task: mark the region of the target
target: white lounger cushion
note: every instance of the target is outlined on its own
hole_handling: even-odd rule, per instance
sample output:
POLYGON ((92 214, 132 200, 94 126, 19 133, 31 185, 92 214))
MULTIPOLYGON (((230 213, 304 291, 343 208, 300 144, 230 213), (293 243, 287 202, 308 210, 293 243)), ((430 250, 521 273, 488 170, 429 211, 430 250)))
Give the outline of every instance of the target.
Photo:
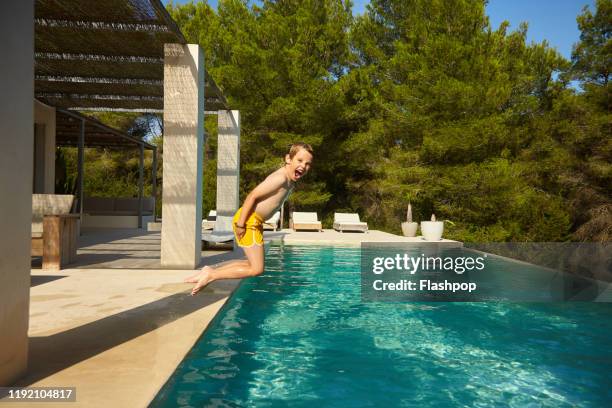
POLYGON ((319 223, 318 216, 316 212, 293 212, 292 215, 293 223, 305 224, 312 223, 319 223))
POLYGON ((316 212, 292 212, 292 222, 294 230, 313 230, 322 231, 322 223, 318 220, 318 216, 316 212))
POLYGON ((265 221, 266 224, 273 224, 273 225, 278 223, 280 219, 280 211, 276 211, 268 220, 265 221))
POLYGON ((356 213, 334 213, 334 224, 333 226, 335 230, 345 231, 367 231, 368 229, 367 223, 360 221, 359 215, 356 213))
POLYGON ((356 213, 335 213, 334 216, 334 223, 359 223, 361 222, 358 214, 356 213))
POLYGON ((216 212, 215 210, 211 210, 208 215, 207 218, 202 220, 202 229, 206 230, 213 229, 215 224, 216 218, 216 212))
POLYGON ((263 226, 264 230, 269 230, 271 229, 275 231, 277 230, 279 226, 280 216, 280 211, 277 211, 267 220, 263 223, 263 226))

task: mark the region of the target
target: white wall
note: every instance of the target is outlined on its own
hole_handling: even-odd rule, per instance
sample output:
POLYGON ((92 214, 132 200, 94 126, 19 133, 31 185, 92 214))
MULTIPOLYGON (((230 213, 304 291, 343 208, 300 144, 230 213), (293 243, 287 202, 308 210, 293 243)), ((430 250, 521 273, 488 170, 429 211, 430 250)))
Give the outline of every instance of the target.
POLYGON ((44 153, 44 193, 49 193, 51 194, 55 192, 55 161, 56 139, 56 112, 55 108, 34 100, 34 119, 35 123, 44 126, 44 136, 45 140, 44 153))
POLYGON ((27 368, 30 271, 30 249, 32 205, 33 139, 34 125, 33 121, 34 75, 34 1, 0 1, 0 53, 2 60, 0 67, 0 386, 5 386, 12 383, 24 374, 27 368))

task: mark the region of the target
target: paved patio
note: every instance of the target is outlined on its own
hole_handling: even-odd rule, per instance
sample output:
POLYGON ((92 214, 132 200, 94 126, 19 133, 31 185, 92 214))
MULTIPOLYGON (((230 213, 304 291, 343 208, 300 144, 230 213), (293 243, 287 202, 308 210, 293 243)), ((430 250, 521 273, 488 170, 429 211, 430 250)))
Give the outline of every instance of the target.
MULTIPOLYGON (((159 261, 160 247, 160 233, 137 230, 87 231, 81 237, 76 263, 68 269, 55 272, 32 268, 29 329, 30 343, 29 375, 15 385, 22 386, 76 386, 77 401, 69 406, 95 406, 134 407, 147 405, 194 344, 237 286, 238 280, 218 281, 208 286, 197 297, 188 296, 192 285, 181 282, 190 271, 162 269, 159 261)), ((280 240, 287 244, 326 244, 357 245, 363 241, 386 242, 423 242, 418 238, 405 238, 378 231, 363 233, 339 233, 334 231, 294 233, 290 230, 265 233, 266 240, 280 240)), ((214 264, 241 257, 242 251, 216 250, 203 250, 203 264, 214 264)), ((46 402, 45 406, 61 406, 46 402)))
MULTIPOLYGON (((321 232, 315 231, 303 231, 295 232, 290 229, 285 229, 275 232, 266 230, 265 235, 266 240, 279 240, 286 244, 309 244, 332 245, 359 245, 363 242, 395 242, 424 243, 422 237, 404 237, 377 230, 371 230, 366 233, 358 232, 340 232, 330 229, 325 229, 321 232)), ((462 244, 456 241, 445 239, 439 242, 462 244)))

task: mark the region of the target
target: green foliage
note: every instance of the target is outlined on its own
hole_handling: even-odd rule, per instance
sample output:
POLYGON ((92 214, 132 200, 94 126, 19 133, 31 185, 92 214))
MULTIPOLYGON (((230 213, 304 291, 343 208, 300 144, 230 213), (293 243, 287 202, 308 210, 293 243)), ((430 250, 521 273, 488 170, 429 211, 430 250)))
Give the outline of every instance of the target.
MULTIPOLYGON (((139 154, 138 149, 126 149, 86 148, 84 155, 84 193, 86 197, 138 197, 139 163, 139 154)), ((57 165, 65 168, 56 177, 57 181, 56 188, 56 193, 74 193, 76 189, 77 159, 77 148, 58 148, 56 156, 57 165)), ((150 196, 152 187, 152 151, 145 151, 143 180, 144 178, 144 196, 150 196)))
POLYGON ((584 8, 583 13, 577 17, 578 26, 581 31, 580 42, 575 45, 572 55, 572 73, 575 79, 582 81, 582 86, 591 102, 608 112, 612 109, 612 93, 608 85, 612 69, 612 0, 597 0, 595 13, 593 14, 588 7, 584 8))
MULTIPOLYGON (((434 211, 438 218, 452 220, 447 226, 448 237, 466 241, 524 241, 609 240, 612 233, 610 194, 612 149, 609 81, 611 1, 598 0, 594 12, 586 8, 577 20, 582 34, 569 62, 546 43, 526 44, 527 24, 510 33, 507 22, 492 28, 485 12, 485 2, 465 0, 372 0, 364 15, 353 18, 349 0, 266 0, 256 5, 240 0, 220 0, 217 12, 204 2, 167 6, 188 40, 204 47, 208 72, 223 89, 231 107, 241 111, 241 197, 281 164, 288 144, 299 140, 311 143, 315 149, 314 169, 289 200, 289 210, 318 211, 325 226, 329 227, 335 211, 357 211, 372 227, 399 233, 408 200, 412 202, 415 221, 428 220, 434 211), (569 86, 571 80, 579 80, 584 92, 578 92, 569 86)), ((89 152, 88 189, 103 194, 134 194, 134 161, 125 153, 89 152), (108 180, 124 173, 124 180, 111 187, 108 180)), ((216 117, 206 119, 206 142, 204 162, 204 214, 215 206, 216 117)), ((135 118, 111 116, 105 118, 128 130, 135 118)))
MULTIPOLYGON (((139 167, 139 151, 136 145, 130 148, 86 148, 84 152, 84 196, 89 197, 138 197, 139 167)), ((162 171, 162 138, 153 132, 154 124, 160 119, 153 115, 143 115, 136 113, 104 112, 83 112, 87 115, 123 132, 140 139, 148 138, 149 143, 157 146, 158 150, 157 177, 157 185, 161 187, 162 171)), ((55 189, 56 193, 64 193, 75 194, 77 190, 77 148, 59 147, 56 151, 56 182, 55 189)), ((152 180, 153 152, 145 149, 144 155, 143 178, 143 196, 152 196, 152 180)), ((156 214, 161 217, 161 208, 160 191, 158 186, 158 195, 156 203, 156 214)))
POLYGON ((577 77, 588 84, 592 84, 600 86, 607 84, 610 78, 610 57, 612 53, 612 1, 608 0, 597 0, 596 5, 596 11, 594 15, 586 5, 582 14, 577 18, 578 26, 581 32, 580 41, 574 48, 572 55, 573 67, 577 77))
POLYGON ((352 39, 361 63, 354 67, 349 77, 361 71, 368 76, 369 84, 360 83, 362 93, 374 94, 379 108, 366 118, 367 126, 349 136, 345 146, 346 154, 367 156, 367 160, 356 165, 347 185, 352 207, 364 213, 379 226, 397 232, 406 201, 411 199, 416 220, 428 220, 432 212, 456 222, 456 226, 448 226, 449 236, 463 240, 567 240, 571 225, 569 213, 561 197, 534 186, 523 171, 530 166, 521 160, 521 153, 545 135, 535 135, 530 131, 549 106, 554 84, 552 73, 567 68, 567 63, 545 44, 526 45, 526 25, 508 35, 506 22, 494 31, 490 26, 482 3, 465 1, 371 1, 368 13, 357 19, 352 39))

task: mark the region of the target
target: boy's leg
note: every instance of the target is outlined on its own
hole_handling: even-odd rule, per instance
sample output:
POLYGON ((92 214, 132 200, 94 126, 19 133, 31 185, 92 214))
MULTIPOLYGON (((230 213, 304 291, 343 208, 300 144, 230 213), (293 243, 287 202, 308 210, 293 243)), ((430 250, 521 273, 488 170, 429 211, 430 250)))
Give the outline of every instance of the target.
POLYGON ((204 287, 215 280, 224 279, 240 279, 258 275, 262 273, 264 269, 264 249, 263 245, 254 245, 250 247, 242 247, 247 257, 248 262, 243 261, 237 261, 231 262, 218 268, 214 268, 207 266, 203 268, 198 280, 191 293, 193 295, 200 291, 204 287))
POLYGON ((209 268, 219 269, 226 266, 234 264, 242 263, 248 266, 250 261, 246 260, 233 260, 231 261, 225 261, 221 263, 214 267, 208 266, 204 266, 202 269, 198 270, 192 275, 184 279, 183 282, 188 283, 197 283, 201 276, 203 276, 209 268))
POLYGON ((246 255, 252 271, 252 276, 256 276, 261 274, 264 270, 265 259, 264 258, 264 248, 263 244, 261 245, 254 245, 250 247, 243 249, 246 255))

